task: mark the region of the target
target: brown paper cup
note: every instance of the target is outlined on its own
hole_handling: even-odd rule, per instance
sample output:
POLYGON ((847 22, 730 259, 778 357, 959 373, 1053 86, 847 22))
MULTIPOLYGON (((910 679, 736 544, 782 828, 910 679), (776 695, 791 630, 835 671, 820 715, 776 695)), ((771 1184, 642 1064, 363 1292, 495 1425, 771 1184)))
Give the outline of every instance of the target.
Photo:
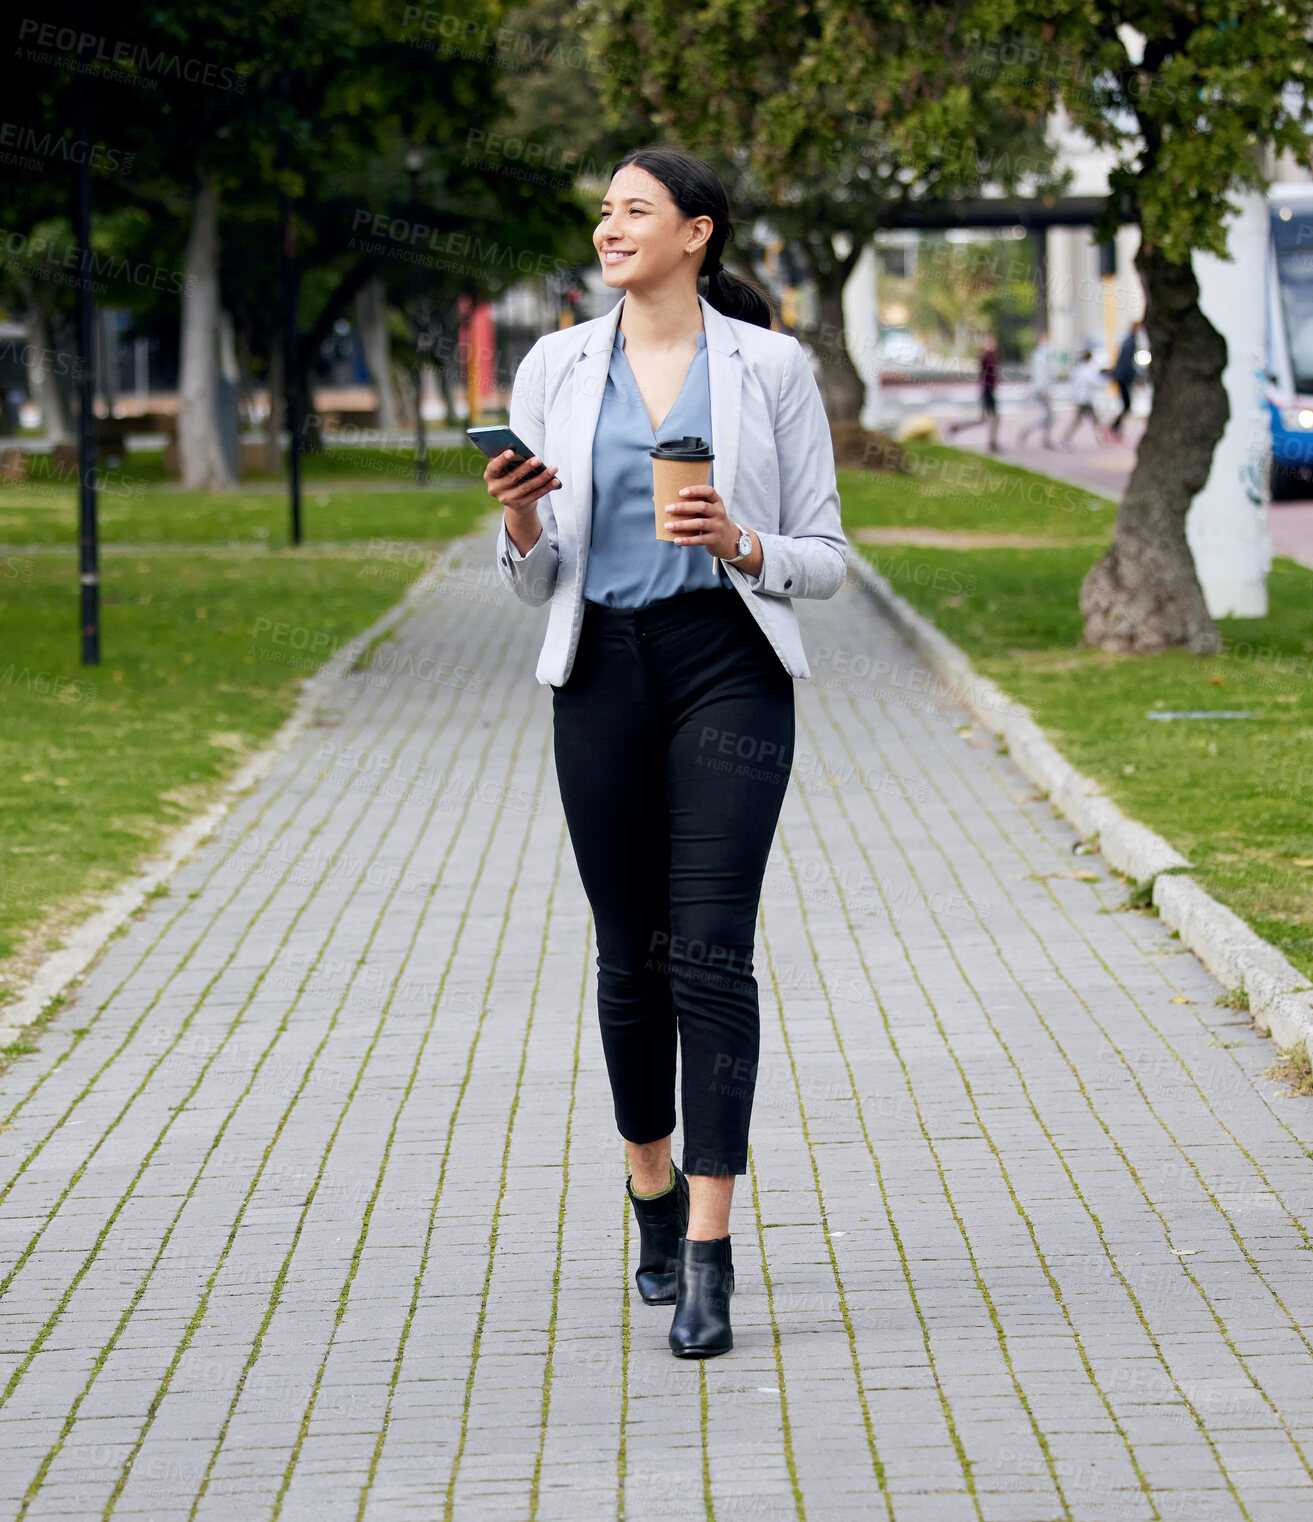
POLYGON ((664 530, 667 515, 665 509, 668 504, 680 501, 679 492, 685 486, 709 483, 712 460, 672 460, 652 458, 653 473, 656 539, 672 542, 677 535, 664 530))

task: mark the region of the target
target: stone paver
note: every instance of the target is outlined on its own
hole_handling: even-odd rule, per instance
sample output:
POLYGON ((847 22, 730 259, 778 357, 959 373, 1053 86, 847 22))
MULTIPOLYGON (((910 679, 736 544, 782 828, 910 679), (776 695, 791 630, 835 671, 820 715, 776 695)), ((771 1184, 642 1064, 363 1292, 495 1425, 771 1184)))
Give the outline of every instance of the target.
POLYGON ((785 1518, 1000 1522, 1303 1519, 1313 1506, 1313 1178, 1311 1110, 1260 1075, 1274 1052, 1155 918, 1117 910, 1125 891, 951 701, 851 585, 830 603, 800 606, 817 681, 800 684, 796 768, 763 895, 758 956, 764 1039, 751 1164, 735 1216, 737 1349, 703 1367, 676 1363, 665 1348, 669 1315, 629 1292, 635 1249, 593 1011, 591 927, 561 817, 550 753, 550 694, 531 680, 544 614, 518 607, 492 576, 490 537, 482 532, 328 711, 100 961, 38 1046, 0 1080, 0 1516, 19 1518, 785 1518))

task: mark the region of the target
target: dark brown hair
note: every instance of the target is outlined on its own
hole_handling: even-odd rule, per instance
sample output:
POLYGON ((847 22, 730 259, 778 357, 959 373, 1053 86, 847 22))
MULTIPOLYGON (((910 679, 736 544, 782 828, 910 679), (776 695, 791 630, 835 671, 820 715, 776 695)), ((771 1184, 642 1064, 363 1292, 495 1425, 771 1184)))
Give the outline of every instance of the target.
POLYGON ((768 328, 772 325, 772 308, 766 292, 754 281, 727 271, 720 263, 726 244, 734 239, 734 231, 726 192, 718 175, 706 162, 678 148, 649 145, 629 152, 612 168, 612 178, 621 168, 632 165, 646 171, 664 185, 684 217, 710 216, 714 224, 698 279, 706 281, 705 296, 710 305, 727 316, 768 328))

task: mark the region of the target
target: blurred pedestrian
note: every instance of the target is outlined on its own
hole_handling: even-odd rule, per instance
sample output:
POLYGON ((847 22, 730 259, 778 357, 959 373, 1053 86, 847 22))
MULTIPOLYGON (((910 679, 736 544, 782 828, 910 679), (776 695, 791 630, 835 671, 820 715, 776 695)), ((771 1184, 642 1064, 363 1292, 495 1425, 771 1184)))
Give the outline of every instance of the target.
POLYGON ((1018 433, 1016 441, 1020 447, 1036 428, 1040 429, 1043 448, 1054 449, 1051 434, 1053 415, 1052 403, 1053 371, 1051 349, 1047 330, 1041 330, 1031 355, 1030 364, 1030 375, 1032 394, 1040 409, 1039 417, 1026 424, 1018 433))
POLYGON ((1073 436, 1082 420, 1087 418, 1100 443, 1105 441, 1105 435, 1094 405, 1094 400, 1099 384, 1100 372, 1094 363, 1091 351, 1087 348, 1081 350, 1069 378, 1069 386, 1072 399, 1076 406, 1076 411, 1062 439, 1063 445, 1069 447, 1073 436))
POLYGON ((1119 390, 1121 408, 1108 427, 1108 433, 1112 439, 1120 440, 1123 421, 1131 411, 1133 386, 1138 378, 1137 352, 1142 345, 1141 328, 1138 322, 1130 328, 1122 342, 1114 365, 1103 373, 1109 376, 1119 390))
POLYGON ((948 429, 950 436, 954 436, 961 431, 987 423, 989 427, 989 451, 999 453, 998 436, 998 416, 996 398, 996 391, 998 372, 998 351, 996 339, 991 334, 980 354, 979 373, 981 415, 977 418, 951 424, 948 429))

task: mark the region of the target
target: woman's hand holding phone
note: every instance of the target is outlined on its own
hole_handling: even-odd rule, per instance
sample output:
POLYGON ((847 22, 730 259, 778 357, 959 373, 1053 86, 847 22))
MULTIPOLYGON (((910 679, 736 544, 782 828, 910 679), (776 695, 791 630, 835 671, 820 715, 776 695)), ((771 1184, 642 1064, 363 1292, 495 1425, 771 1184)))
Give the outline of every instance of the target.
POLYGON ((509 449, 490 459, 483 476, 489 492, 498 500, 507 512, 528 515, 546 492, 560 486, 561 482, 554 474, 558 467, 545 467, 537 455, 523 461, 509 449))
POLYGON ((555 476, 556 466, 546 467, 536 455, 520 463, 513 450, 507 450, 490 459, 483 476, 489 492, 503 506, 508 535, 521 554, 527 554, 541 534, 541 523, 536 510, 538 501, 548 492, 562 486, 559 478, 555 476))

